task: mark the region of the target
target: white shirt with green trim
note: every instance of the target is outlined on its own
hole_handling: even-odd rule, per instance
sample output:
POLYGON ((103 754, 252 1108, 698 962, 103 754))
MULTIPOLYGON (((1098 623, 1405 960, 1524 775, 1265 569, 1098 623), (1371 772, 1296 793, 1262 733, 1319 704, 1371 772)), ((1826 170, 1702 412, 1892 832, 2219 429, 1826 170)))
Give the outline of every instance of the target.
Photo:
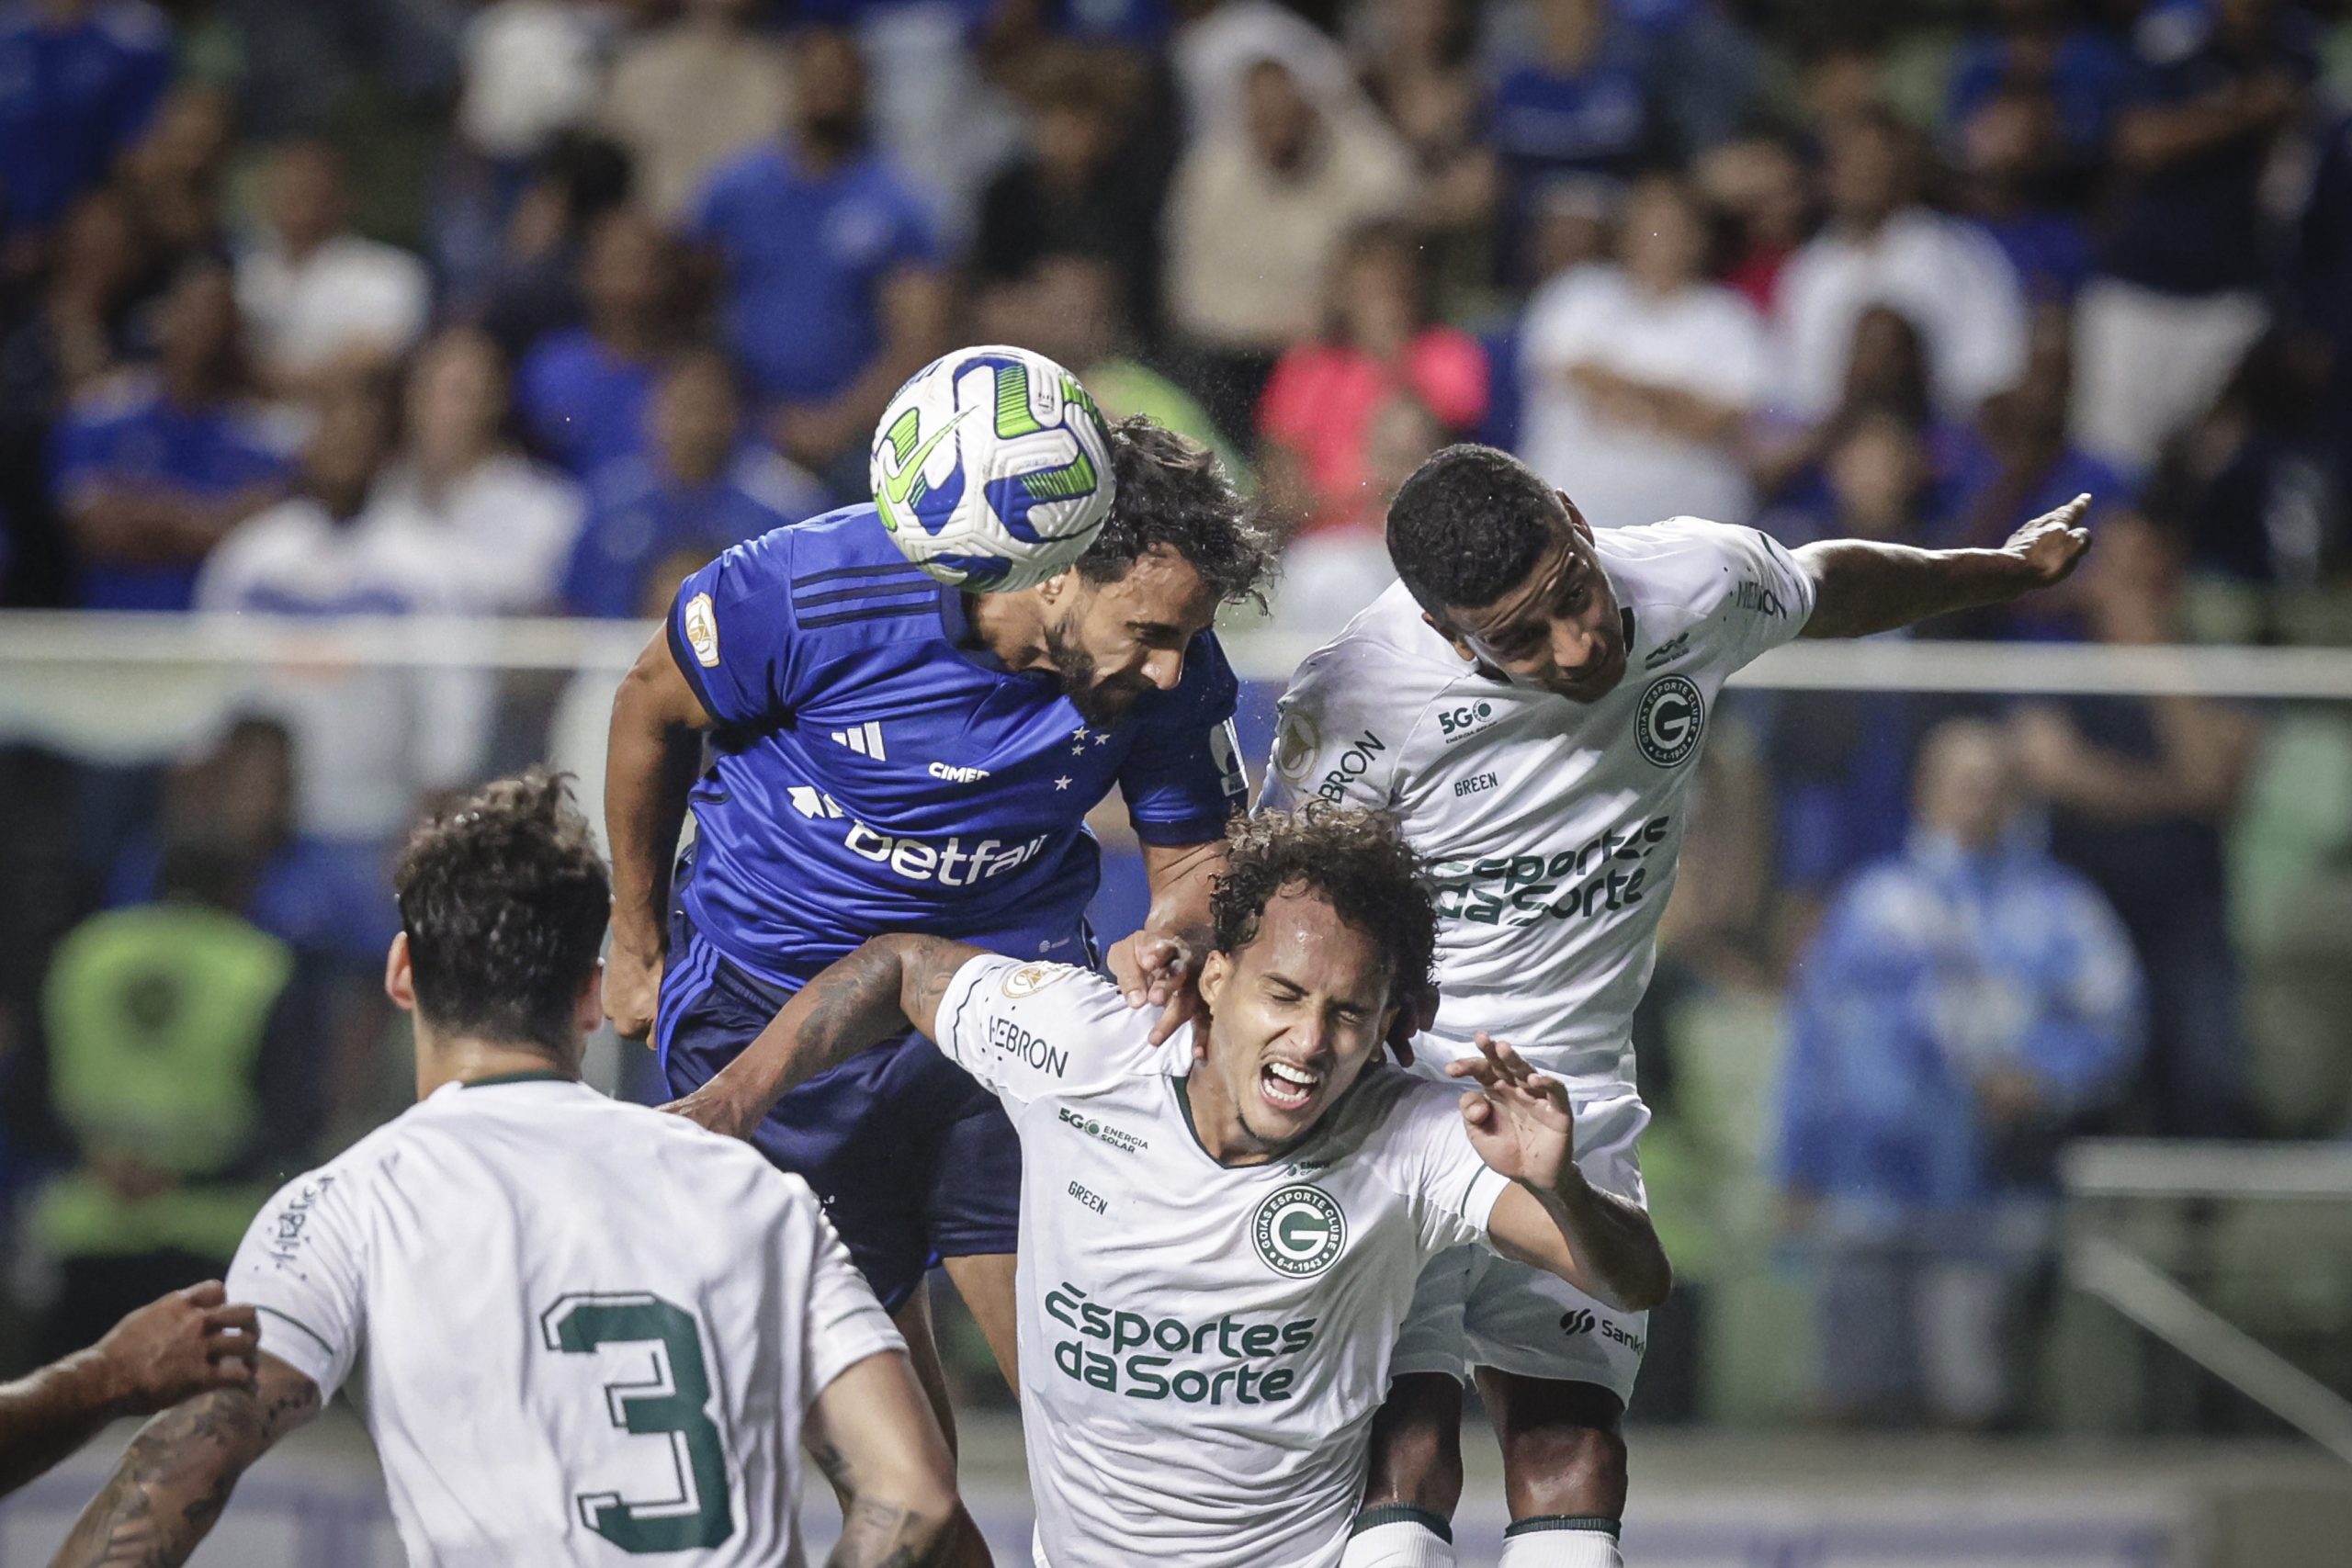
POLYGON ((1507 1183, 1478 1158, 1461 1123, 1455 1093, 1385 1067, 1371 1067, 1302 1146, 1272 1164, 1227 1168, 1204 1152, 1184 1103, 1193 1049, 1189 1027, 1158 1048, 1148 1041, 1157 1012, 1128 1008, 1110 982, 1080 968, 984 956, 960 969, 938 1007, 939 1045, 1001 1099, 1022 1139, 1024 1158, 1017 1286, 1024 1429, 1041 1563, 1048 1568, 1329 1568, 1339 1561, 1361 1498, 1370 1423, 1386 1391, 1390 1358, 1423 1263, 1443 1249, 1485 1239, 1488 1213, 1507 1183))
POLYGON ((263 1348, 331 1393, 356 1371, 408 1562, 438 1566, 626 1564, 650 1553, 705 1567, 801 1563, 796 1508, 802 1421, 811 1402, 843 1370, 903 1344, 803 1181, 777 1171, 748 1145, 546 1074, 446 1087, 271 1200, 251 1226, 227 1278, 230 1298, 259 1308, 263 1348))
MULTIPOLYGON (((1733 671, 1800 633, 1815 607, 1811 581, 1781 545, 1753 529, 1684 518, 1595 532, 1596 551, 1625 616, 1629 660, 1618 687, 1586 705, 1484 676, 1429 625, 1402 584, 1389 590, 1300 667, 1282 702, 1263 803, 1284 807, 1313 797, 1396 811, 1412 845, 1430 859, 1439 886, 1441 1001, 1435 1032, 1416 1047, 1426 1071, 1469 1054, 1479 1029, 1509 1041, 1584 1101, 1634 1105, 1629 1024, 1653 969, 1658 922, 1673 887, 1699 758, 1721 687, 1733 671)), ((1591 1130, 1577 1127, 1580 1160, 1591 1130)))

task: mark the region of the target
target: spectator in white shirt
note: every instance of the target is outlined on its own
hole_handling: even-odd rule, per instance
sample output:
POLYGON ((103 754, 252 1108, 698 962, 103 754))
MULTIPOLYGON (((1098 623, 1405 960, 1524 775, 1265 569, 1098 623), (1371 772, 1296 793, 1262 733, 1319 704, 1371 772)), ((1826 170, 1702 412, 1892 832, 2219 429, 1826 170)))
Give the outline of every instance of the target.
POLYGON ((1995 241, 1978 225, 1928 209, 1913 194, 1917 139, 1887 112, 1877 110, 1847 115, 1825 130, 1829 222, 1790 263, 1780 281, 1776 307, 1779 361, 1777 400, 1789 413, 1815 418, 1837 401, 1855 321, 1872 305, 1891 306, 1918 324, 1927 344, 1931 388, 1939 413, 1963 421, 1984 398, 2013 385, 2024 370, 2029 325, 2026 306, 2015 273, 1995 241))
POLYGON ((263 182, 263 236, 237 265, 236 290, 251 333, 262 381, 273 391, 290 397, 309 396, 329 376, 357 359, 389 359, 409 349, 426 324, 431 286, 423 262, 407 252, 351 232, 340 156, 324 142, 306 140, 281 148, 271 162, 263 182))
MULTIPOLYGON (((368 503, 391 450, 395 395, 387 377, 347 376, 323 392, 316 427, 303 453, 298 491, 244 523, 213 553, 197 584, 196 608, 209 613, 332 617, 447 615, 461 609, 433 541, 415 530, 387 527, 368 503)), ((339 660, 277 663, 257 673, 239 705, 282 720, 295 739, 295 821, 303 837, 362 850, 387 842, 403 828, 423 794, 465 782, 480 760, 486 736, 490 684, 481 672, 460 669, 406 669, 339 660)))
POLYGON ((472 615, 535 614, 552 605, 582 519, 582 500, 574 486, 520 455, 506 439, 509 375, 494 344, 478 329, 458 326, 431 339, 410 371, 405 396, 406 448, 379 483, 370 512, 370 524, 424 545, 440 564, 454 606, 472 615))
POLYGON ((1533 468, 1571 495, 1597 526, 1634 525, 1679 514, 1738 523, 1749 517, 1754 502, 1736 446, 1742 422, 1762 392, 1767 350, 1762 324, 1739 295, 1704 280, 1708 229, 1692 190, 1676 177, 1656 176, 1635 186, 1623 211, 1615 265, 1587 265, 1550 279, 1530 304, 1522 333, 1522 455, 1533 468))

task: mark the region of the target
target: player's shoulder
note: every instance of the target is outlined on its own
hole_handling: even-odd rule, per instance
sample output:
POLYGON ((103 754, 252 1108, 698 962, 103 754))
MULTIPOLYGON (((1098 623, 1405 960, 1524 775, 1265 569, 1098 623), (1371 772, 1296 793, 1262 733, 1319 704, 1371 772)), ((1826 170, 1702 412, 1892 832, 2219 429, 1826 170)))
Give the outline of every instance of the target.
POLYGON ((1424 1077, 1383 1061, 1369 1065, 1331 1116, 1331 1125, 1317 1137, 1317 1156, 1333 1160, 1362 1159, 1393 1181, 1397 1161, 1435 1140, 1453 1138, 1459 1123, 1459 1087, 1424 1077))
POLYGON ((1284 705, 1371 711, 1397 716, 1410 705, 1430 702, 1460 680, 1469 669, 1423 617, 1419 606, 1401 582, 1390 586, 1348 623, 1339 635, 1306 657, 1294 673, 1284 705))
POLYGON ((842 508, 775 528, 729 553, 742 551, 759 561, 763 584, 786 591, 796 631, 846 651, 869 644, 936 639, 942 633, 940 584, 905 558, 893 543, 871 503, 842 508))
POLYGON ((944 1036, 968 1041, 974 1032, 985 1032, 987 1049, 1012 1058, 1066 1092, 1078 1092, 1151 1068, 1172 1051, 1190 1060, 1189 1032, 1182 1032, 1164 1046, 1153 1046, 1148 1037, 1158 1017, 1155 1010, 1130 1008, 1114 982, 1096 971, 1072 964, 1026 960, 991 953, 971 959, 960 968, 942 1003, 944 1014, 937 1021, 944 1036))
POLYGON ((1634 614, 1645 646, 1657 647, 1693 626, 1736 610, 1762 615, 1800 615, 1806 607, 1790 604, 1786 581, 1796 570, 1786 548, 1757 528, 1679 516, 1651 524, 1596 530, 1595 548, 1623 606, 1634 614))

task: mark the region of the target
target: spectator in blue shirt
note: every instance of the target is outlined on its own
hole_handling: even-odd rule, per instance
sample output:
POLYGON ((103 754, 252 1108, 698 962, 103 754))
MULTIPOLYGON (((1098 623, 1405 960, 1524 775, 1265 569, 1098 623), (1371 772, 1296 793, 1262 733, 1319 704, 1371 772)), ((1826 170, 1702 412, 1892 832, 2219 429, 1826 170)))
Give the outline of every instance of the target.
POLYGON ((1568 174, 1630 175, 1653 139, 1639 51, 1632 35, 1613 27, 1603 0, 1539 0, 1539 30, 1532 56, 1506 65, 1495 88, 1489 133, 1505 185, 1503 256, 1517 254, 1516 237, 1529 220, 1535 195, 1548 181, 1568 174))
POLYGON ((1961 152, 1972 214, 1992 236, 2008 260, 2030 307, 2045 310, 2068 306, 2092 267, 2092 241, 2080 209, 2080 190, 2064 156, 2059 106, 2045 88, 2014 85, 2001 89, 1974 109, 1962 127, 1961 152))
POLYGON ((2096 158, 2103 152, 2112 118, 2125 93, 2131 73, 2130 59, 2117 36, 2080 21, 2082 6, 2066 0, 1990 0, 1990 26, 1965 38, 1954 57, 1947 82, 1945 120, 1948 130, 1960 134, 1987 103, 2018 87, 2049 95, 2057 108, 2064 141, 2076 157, 2096 158))
POLYGON ((579 276, 586 322, 542 340, 522 362, 514 390, 518 411, 537 447, 577 479, 589 479, 608 464, 637 453, 642 443, 647 405, 663 356, 676 346, 678 281, 672 243, 649 214, 626 206, 603 214, 590 230, 579 276))
POLYGON ((705 349, 671 360, 651 401, 645 449, 601 471, 592 491, 590 512, 566 572, 564 595, 571 613, 593 617, 653 616, 662 614, 681 581, 729 547, 825 510, 827 499, 813 479, 762 444, 746 441, 734 373, 722 355, 705 349))
POLYGON ((2142 974, 2115 911, 2088 882, 2050 857, 2019 830, 2022 802, 2007 742, 1994 725, 1962 718, 1939 727, 1925 744, 1917 774, 1917 828, 1903 852, 1861 872, 1838 900, 1797 971, 1782 1077, 1777 1172, 1793 1218, 1821 1249, 1821 1371, 1830 1414, 1845 1419, 1985 1425, 2012 1411, 2018 1393, 2016 1354, 2037 1340, 2018 1323, 2052 1240, 2057 1148, 2065 1133, 2113 1096, 2142 1048, 2142 974))
POLYGON ((10 237, 45 229, 58 219, 75 197, 103 181, 115 161, 146 128, 172 76, 172 31, 164 16, 141 0, 12 0, 0 9, 0 216, 10 237))
POLYGON ((715 252, 724 276, 723 316, 729 342, 760 401, 774 406, 773 434, 783 451, 823 476, 842 495, 864 494, 865 448, 874 423, 904 378, 944 348, 947 288, 932 228, 915 191, 898 169, 867 146, 864 65, 852 35, 837 28, 810 27, 792 39, 793 119, 785 138, 723 166, 702 193, 690 221, 690 233, 715 252))
POLYGON ((185 267, 159 303, 155 327, 157 359, 153 369, 129 373, 79 400, 51 438, 51 489, 81 558, 79 604, 92 609, 186 610, 201 561, 232 527, 283 493, 293 469, 289 448, 244 400, 249 383, 231 272, 216 259, 185 267))

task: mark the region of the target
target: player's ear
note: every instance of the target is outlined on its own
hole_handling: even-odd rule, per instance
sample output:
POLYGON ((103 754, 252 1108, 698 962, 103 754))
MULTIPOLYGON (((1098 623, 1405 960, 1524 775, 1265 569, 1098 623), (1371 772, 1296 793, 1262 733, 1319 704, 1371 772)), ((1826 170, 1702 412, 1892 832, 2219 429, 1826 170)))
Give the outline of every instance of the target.
POLYGON ((1555 490, 1555 493, 1564 507, 1571 528, 1589 542, 1593 537, 1592 527, 1573 501, 1565 491, 1555 490))
POLYGON ((1203 959, 1197 987, 1204 1006, 1213 1010, 1217 998, 1231 976, 1232 965, 1227 954, 1213 949, 1203 959))
POLYGON ((1077 586, 1078 569, 1073 565, 1037 584, 1035 590, 1042 604, 1050 606, 1057 606, 1067 601, 1077 586))
POLYGON ((384 982, 385 992, 401 1010, 414 1011, 416 999, 407 932, 401 931, 394 936, 388 951, 384 982))

